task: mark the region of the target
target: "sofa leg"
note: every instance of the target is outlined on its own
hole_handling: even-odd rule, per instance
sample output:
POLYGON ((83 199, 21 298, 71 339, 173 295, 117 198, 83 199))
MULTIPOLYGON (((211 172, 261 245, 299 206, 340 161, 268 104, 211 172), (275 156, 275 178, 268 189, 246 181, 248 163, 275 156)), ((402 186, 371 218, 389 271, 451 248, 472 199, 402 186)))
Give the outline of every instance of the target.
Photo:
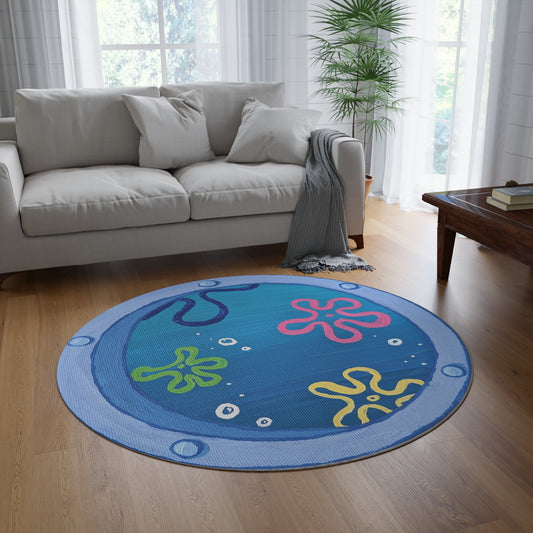
POLYGON ((9 273, 1 273, 0 276, 0 290, 2 290, 2 285, 5 279, 17 273, 18 272, 11 272, 9 273))
POLYGON ((349 238, 353 239, 355 242, 358 250, 359 249, 363 249, 364 247, 364 238, 362 234, 358 235, 350 235, 349 238))

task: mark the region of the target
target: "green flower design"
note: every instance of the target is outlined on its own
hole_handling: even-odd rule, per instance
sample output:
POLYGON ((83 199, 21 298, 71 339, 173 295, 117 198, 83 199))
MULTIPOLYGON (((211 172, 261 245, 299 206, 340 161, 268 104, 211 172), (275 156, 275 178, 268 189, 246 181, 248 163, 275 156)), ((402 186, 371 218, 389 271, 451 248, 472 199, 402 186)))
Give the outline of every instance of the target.
POLYGON ((158 367, 140 366, 131 372, 132 379, 138 382, 147 382, 168 376, 174 378, 167 384, 167 390, 172 393, 181 394, 189 392, 197 385, 201 387, 208 387, 216 385, 222 380, 222 377, 210 371, 227 367, 228 363, 226 359, 219 357, 196 358, 199 352, 198 348, 190 346, 184 346, 175 350, 176 360, 172 363, 166 366, 158 367), (191 373, 185 374, 179 371, 186 368, 188 366, 191 373), (186 381, 184 385, 177 387, 182 381, 186 381), (175 367, 179 370, 170 370, 175 367))

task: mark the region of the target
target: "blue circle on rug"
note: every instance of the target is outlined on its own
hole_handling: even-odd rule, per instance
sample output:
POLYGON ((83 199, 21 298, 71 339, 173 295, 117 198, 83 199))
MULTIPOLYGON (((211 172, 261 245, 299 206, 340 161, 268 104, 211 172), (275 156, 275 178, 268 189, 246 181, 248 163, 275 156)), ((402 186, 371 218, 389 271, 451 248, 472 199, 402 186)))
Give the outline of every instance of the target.
POLYGON ((251 470, 292 469, 334 464, 373 455, 413 440, 438 425, 459 406, 471 383, 471 364, 466 349, 455 332, 435 315, 411 302, 377 289, 335 280, 294 276, 242 276, 192 282, 142 295, 104 312, 78 331, 65 348, 58 363, 57 378, 61 395, 74 414, 96 432, 133 450, 172 461, 214 468, 251 470))

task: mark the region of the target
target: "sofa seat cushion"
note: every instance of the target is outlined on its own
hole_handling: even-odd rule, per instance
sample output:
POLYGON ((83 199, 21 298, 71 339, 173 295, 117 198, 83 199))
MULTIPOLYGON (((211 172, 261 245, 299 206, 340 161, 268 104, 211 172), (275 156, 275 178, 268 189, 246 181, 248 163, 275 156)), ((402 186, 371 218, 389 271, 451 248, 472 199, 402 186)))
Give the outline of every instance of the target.
POLYGON ((227 163, 222 156, 212 161, 197 163, 175 171, 175 175, 188 193, 191 209, 191 218, 196 220, 270 213, 293 212, 296 206, 305 176, 305 167, 295 165, 270 162, 254 164, 227 163))
POLYGON ((166 171, 126 165, 117 165, 55 170, 36 173, 26 178, 21 199, 20 210, 23 229, 26 235, 32 236, 134 227, 179 222, 183 222, 189 219, 190 211, 187 193, 177 180, 166 171))

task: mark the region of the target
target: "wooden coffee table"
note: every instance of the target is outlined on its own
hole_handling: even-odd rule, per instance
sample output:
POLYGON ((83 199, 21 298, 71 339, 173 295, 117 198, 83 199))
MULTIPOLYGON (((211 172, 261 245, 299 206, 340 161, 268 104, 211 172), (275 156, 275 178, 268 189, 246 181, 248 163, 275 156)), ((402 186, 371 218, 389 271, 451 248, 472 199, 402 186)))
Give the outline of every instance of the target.
POLYGON ((484 188, 430 193, 423 194, 422 200, 439 208, 438 217, 438 243, 437 276, 440 280, 448 280, 456 233, 462 234, 494 250, 505 254, 528 265, 533 267, 533 210, 503 211, 486 203, 486 199, 491 193, 493 187, 484 188))

